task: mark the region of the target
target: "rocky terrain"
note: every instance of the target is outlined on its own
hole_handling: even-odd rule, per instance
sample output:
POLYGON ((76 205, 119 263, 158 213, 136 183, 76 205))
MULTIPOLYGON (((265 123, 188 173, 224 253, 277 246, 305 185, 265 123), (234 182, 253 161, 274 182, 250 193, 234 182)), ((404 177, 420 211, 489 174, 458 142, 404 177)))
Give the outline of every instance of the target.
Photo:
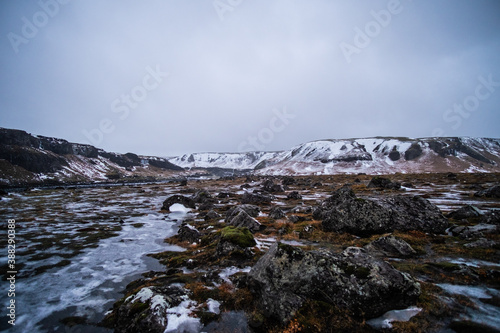
POLYGON ((116 302, 102 323, 118 332, 353 332, 391 331, 396 332, 497 332, 500 294, 500 254, 498 174, 433 174, 429 175, 397 175, 392 177, 348 176, 285 177, 269 178, 253 177, 190 182, 165 199, 161 208, 165 212, 185 209, 190 213, 180 222, 177 234, 164 241, 186 248, 185 252, 169 251, 151 254, 165 266, 164 270, 150 272, 128 285, 123 298, 116 302))

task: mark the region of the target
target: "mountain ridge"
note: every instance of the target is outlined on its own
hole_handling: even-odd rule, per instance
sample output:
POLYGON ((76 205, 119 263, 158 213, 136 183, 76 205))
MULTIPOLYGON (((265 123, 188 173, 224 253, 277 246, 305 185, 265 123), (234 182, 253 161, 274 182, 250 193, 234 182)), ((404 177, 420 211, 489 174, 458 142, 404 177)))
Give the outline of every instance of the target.
POLYGON ((0 128, 0 186, 7 186, 27 184, 47 184, 114 181, 125 178, 144 179, 160 179, 189 176, 194 174, 207 176, 252 173, 258 175, 316 175, 365 173, 370 174, 462 172, 500 172, 500 139, 492 138, 458 137, 439 137, 417 138, 382 136, 363 138, 337 139, 324 139, 307 142, 282 151, 265 151, 222 153, 213 152, 185 154, 181 156, 166 158, 150 156, 142 156, 131 153, 121 154, 108 152, 87 144, 72 143, 62 139, 43 136, 35 136, 21 130, 0 128))

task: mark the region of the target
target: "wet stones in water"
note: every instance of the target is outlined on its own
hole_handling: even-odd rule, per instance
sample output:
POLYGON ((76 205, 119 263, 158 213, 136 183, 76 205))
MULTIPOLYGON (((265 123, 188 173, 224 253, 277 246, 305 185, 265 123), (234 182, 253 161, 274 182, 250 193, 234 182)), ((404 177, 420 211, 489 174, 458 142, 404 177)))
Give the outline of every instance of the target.
POLYGON ((257 308, 262 310, 264 316, 286 324, 308 299, 323 302, 349 310, 359 314, 364 313, 366 318, 371 318, 379 316, 389 310, 403 308, 415 304, 420 294, 420 285, 408 274, 400 272, 385 262, 370 256, 362 248, 349 248, 339 254, 327 251, 305 251, 299 248, 279 243, 275 243, 264 256, 260 258, 248 275, 248 284, 255 297, 257 308))
POLYGON ((177 236, 180 241, 187 241, 191 243, 198 243, 200 239, 201 235, 200 233, 195 227, 188 224, 182 224, 179 229, 177 236))

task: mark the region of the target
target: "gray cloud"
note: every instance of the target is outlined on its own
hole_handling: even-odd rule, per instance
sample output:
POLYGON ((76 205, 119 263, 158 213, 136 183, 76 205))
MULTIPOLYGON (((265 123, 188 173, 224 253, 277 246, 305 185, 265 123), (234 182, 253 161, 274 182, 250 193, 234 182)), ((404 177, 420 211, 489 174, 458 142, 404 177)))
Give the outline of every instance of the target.
POLYGON ((0 126, 27 130, 32 133, 60 137, 76 142, 89 142, 110 151, 133 152, 166 156, 198 151, 235 151, 251 137, 257 138, 259 146, 266 150, 280 150, 309 140, 384 135, 421 137, 439 134, 450 136, 475 136, 498 137, 500 86, 493 86, 493 90, 470 111, 459 114, 452 109, 474 94, 482 76, 500 83, 500 19, 499 1, 430 0, 342 1, 229 0, 179 1, 124 1, 42 0, 3 3, 0 13, 0 61, 2 74, 0 84, 0 126), (272 126, 274 111, 285 109, 295 117, 284 126, 272 126), (157 68, 170 74, 152 88, 151 83, 148 70, 157 68), (369 35, 367 45, 356 47, 356 28, 369 35), (373 12, 382 15, 391 8, 399 9, 385 22, 378 23, 373 12), (214 3, 233 3, 221 20, 214 3), (340 43, 346 43, 359 49, 347 60, 340 43), (31 24, 39 23, 35 36, 26 37, 26 20, 31 24), (101 131, 102 138, 91 140, 83 132, 101 131), (98 128, 103 119, 109 121, 106 134, 98 128), (12 42, 12 32, 25 40, 17 45, 12 42), (122 98, 135 93, 136 100, 132 97, 133 108, 122 98), (117 105, 128 108, 127 117, 124 110, 117 112, 117 105))

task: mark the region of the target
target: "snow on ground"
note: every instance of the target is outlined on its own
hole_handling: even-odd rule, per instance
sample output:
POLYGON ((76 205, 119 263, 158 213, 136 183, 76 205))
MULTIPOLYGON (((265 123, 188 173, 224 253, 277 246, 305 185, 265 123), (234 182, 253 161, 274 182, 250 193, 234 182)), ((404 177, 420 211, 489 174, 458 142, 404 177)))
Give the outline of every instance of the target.
POLYGON ((400 310, 392 310, 387 312, 380 317, 369 320, 366 323, 376 329, 392 329, 392 322, 396 321, 405 322, 409 320, 414 316, 418 314, 423 309, 413 306, 406 309, 400 310))

